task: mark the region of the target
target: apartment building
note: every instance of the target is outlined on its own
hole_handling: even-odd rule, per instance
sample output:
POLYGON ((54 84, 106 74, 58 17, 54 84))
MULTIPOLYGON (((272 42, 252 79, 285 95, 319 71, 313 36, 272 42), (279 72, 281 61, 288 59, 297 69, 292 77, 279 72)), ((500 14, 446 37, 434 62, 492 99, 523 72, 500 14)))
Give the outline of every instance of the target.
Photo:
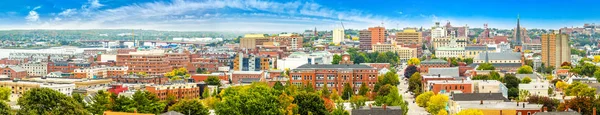
POLYGON ((416 58, 417 56, 417 49, 415 48, 402 47, 402 46, 394 44, 373 44, 372 46, 373 48, 371 49, 375 52, 392 52, 397 53, 400 59, 403 60, 407 60, 411 58, 416 58))
POLYGON ((127 74, 128 68, 129 67, 123 66, 113 66, 115 67, 107 66, 93 66, 95 67, 83 68, 75 69, 73 73, 74 74, 74 78, 85 78, 92 79, 105 78, 109 78, 115 76, 123 76, 127 74))
POLYGON ((369 30, 362 30, 360 31, 359 32, 359 48, 363 50, 371 50, 372 48, 372 38, 371 31, 369 30))
POLYGON ((326 64, 306 64, 290 71, 290 82, 295 85, 300 85, 310 83, 316 90, 320 90, 323 86, 327 85, 328 88, 333 89, 340 91, 343 89, 343 84, 348 83, 355 88, 355 93, 362 83, 366 83, 369 88, 373 88, 377 80, 378 70, 373 67, 365 65, 350 65, 342 64, 338 65, 326 64))
POLYGON ((233 84, 249 84, 253 82, 263 81, 266 76, 266 75, 265 71, 234 71, 231 76, 232 85, 233 84))
POLYGON ((82 61, 49 61, 47 65, 47 72, 55 72, 59 71, 65 73, 70 73, 74 72, 75 69, 82 68, 86 68, 91 67, 96 65, 93 63, 82 61))
POLYGON ((543 63, 547 66, 553 66, 556 68, 560 68, 560 65, 564 62, 570 62, 570 54, 569 39, 569 35, 565 34, 557 34, 551 33, 553 34, 543 34, 541 37, 542 46, 541 51, 542 49, 542 63, 543 63))
POLYGON ((9 78, 14 80, 15 79, 21 79, 29 77, 26 71, 26 70, 19 66, 15 66, 11 65, 10 66, 6 66, 0 67, 0 75, 5 76, 9 78))
POLYGON ((36 77, 40 77, 45 75, 49 73, 47 71, 48 63, 44 62, 28 62, 30 63, 25 63, 20 65, 21 67, 27 71, 28 76, 36 77))
POLYGON ((273 57, 267 57, 252 55, 247 55, 240 53, 237 54, 233 62, 233 70, 236 71, 253 71, 268 70, 272 69, 277 68, 277 59, 273 57))
POLYGON ((345 36, 344 29, 342 28, 337 28, 333 30, 333 40, 332 40, 334 44, 339 44, 344 40, 345 36))
POLYGON ((71 96, 73 89, 75 89, 75 84, 51 83, 37 82, 25 81, 11 80, 8 80, 4 81, 0 81, 0 87, 6 87, 11 88, 11 93, 20 96, 31 89, 36 88, 49 88, 57 91, 66 95, 71 96))
POLYGON ((167 77, 161 76, 145 76, 131 75, 128 75, 124 76, 112 76, 112 80, 118 83, 138 84, 163 84, 167 83, 169 79, 167 77))
POLYGON ((386 39, 388 34, 386 30, 385 31, 385 27, 371 27, 367 29, 371 32, 371 44, 384 43, 386 42, 386 39))
POLYGON ((396 42, 400 44, 421 44, 423 43, 422 39, 423 39, 422 33, 421 32, 417 32, 416 28, 403 28, 405 29, 401 32, 397 32, 396 35, 396 42))
POLYGON ((420 69, 419 67, 421 73, 424 74, 422 73, 427 73, 429 72, 429 68, 443 68, 450 67, 450 63, 448 61, 440 59, 429 59, 431 60, 427 60, 421 61, 420 65, 420 69))
POLYGON ((172 84, 153 85, 147 86, 144 89, 156 95, 161 100, 165 100, 170 96, 174 96, 177 100, 186 99, 195 99, 199 97, 200 95, 200 87, 195 83, 174 83, 172 84))
POLYGON ((130 52, 127 54, 118 54, 117 57, 117 66, 124 66, 128 67, 128 73, 132 73, 145 72, 150 75, 163 75, 163 74, 172 70, 172 66, 170 66, 170 62, 167 57, 163 50, 151 50, 149 51, 144 51, 130 52))

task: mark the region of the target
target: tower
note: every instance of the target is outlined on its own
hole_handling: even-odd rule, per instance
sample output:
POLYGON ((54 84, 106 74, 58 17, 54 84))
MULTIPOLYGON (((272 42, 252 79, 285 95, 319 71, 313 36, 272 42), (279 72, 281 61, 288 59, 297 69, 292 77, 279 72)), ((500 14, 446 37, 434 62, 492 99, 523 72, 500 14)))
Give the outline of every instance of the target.
POLYGON ((518 14, 517 19, 517 26, 515 32, 515 46, 514 44, 515 48, 515 52, 521 52, 522 48, 521 33, 520 21, 520 17, 518 14))
POLYGON ((354 64, 352 60, 350 60, 351 58, 349 53, 345 52, 344 53, 342 56, 342 60, 338 63, 341 64, 351 65, 354 64))

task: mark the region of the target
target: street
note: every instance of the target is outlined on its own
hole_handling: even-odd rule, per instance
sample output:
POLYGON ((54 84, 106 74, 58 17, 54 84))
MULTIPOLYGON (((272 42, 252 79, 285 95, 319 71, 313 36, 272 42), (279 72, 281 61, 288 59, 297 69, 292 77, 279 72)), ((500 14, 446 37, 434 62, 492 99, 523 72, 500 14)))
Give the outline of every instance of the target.
POLYGON ((406 81, 402 79, 404 77, 401 75, 399 75, 400 79, 400 85, 398 85, 398 89, 401 94, 402 95, 404 100, 409 103, 408 108, 409 108, 408 115, 429 115, 425 108, 420 107, 415 103, 412 102, 416 99, 408 92, 406 92, 408 89, 408 81, 406 81))

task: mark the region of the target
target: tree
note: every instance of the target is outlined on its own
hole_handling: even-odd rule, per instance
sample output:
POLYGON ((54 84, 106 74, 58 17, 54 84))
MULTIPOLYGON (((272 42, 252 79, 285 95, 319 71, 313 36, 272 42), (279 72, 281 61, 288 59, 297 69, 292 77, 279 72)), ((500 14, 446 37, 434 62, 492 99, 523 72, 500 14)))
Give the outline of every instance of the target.
POLYGON ((600 61, 600 55, 596 55, 594 56, 593 57, 593 62, 595 63, 599 63, 600 61))
POLYGON ((367 87, 366 83, 362 83, 359 89, 359 93, 357 94, 364 96, 368 95, 366 94, 371 90, 367 87))
POLYGON ((445 110, 441 110, 435 115, 448 115, 447 111, 445 110))
POLYGON ((79 115, 88 114, 81 104, 80 104, 72 98, 65 95, 59 92, 49 88, 33 88, 23 94, 23 96, 18 99, 18 105, 21 107, 17 114, 35 114, 42 115, 40 114, 48 115, 46 114, 63 115, 79 115))
POLYGON ((404 74, 405 78, 410 78, 414 73, 418 72, 418 68, 414 65, 410 65, 405 69, 404 74))
MULTIPOLYGON (((113 111, 128 112, 134 112, 136 110, 135 107, 135 100, 134 102, 131 98, 123 96, 118 96, 117 98, 113 98, 114 100, 114 106, 112 108, 113 111)), ((114 96, 116 96, 115 94, 114 96)))
POLYGON ((111 106, 114 105, 111 101, 111 94, 110 92, 106 92, 102 90, 99 90, 96 95, 96 96, 93 97, 92 102, 88 110, 92 113, 95 114, 103 114, 104 111, 109 110, 113 107, 111 106))
POLYGON ((412 58, 408 60, 408 64, 411 65, 420 65, 420 60, 417 58, 412 58))
POLYGON ((83 101, 84 99, 83 95, 78 93, 74 93, 73 95, 72 93, 72 98, 77 102, 83 106, 84 108, 89 109, 86 103, 83 101))
POLYGON ((557 88, 561 90, 566 90, 566 88, 570 85, 568 83, 561 81, 557 81, 555 85, 556 87, 557 88))
POLYGON ((420 93, 420 89, 422 88, 422 82, 421 84, 422 79, 420 74, 421 73, 417 72, 411 76, 409 80, 409 89, 408 87, 409 91, 410 91, 416 94, 420 93))
POLYGON ((533 72, 533 70, 531 66, 525 65, 521 67, 517 70, 518 75, 519 74, 532 74, 533 72))
POLYGON ((477 68, 477 70, 495 70, 495 67, 490 63, 484 63, 480 64, 477 68))
POLYGON ((187 70, 186 68, 177 68, 179 69, 174 69, 170 72, 165 73, 165 75, 163 76, 167 77, 172 80, 178 80, 182 78, 182 77, 185 78, 189 78, 190 76, 190 75, 187 70))
POLYGON ((534 95, 527 97, 527 102, 530 104, 541 104, 544 106, 542 107, 547 107, 548 111, 552 111, 556 110, 560 102, 558 99, 554 99, 547 97, 545 97, 534 95))
POLYGON ((285 88, 281 82, 275 82, 274 87, 273 85, 273 89, 280 91, 283 91, 285 88))
POLYGON ((283 107, 278 99, 279 95, 275 95, 276 91, 270 88, 266 83, 252 83, 251 85, 230 87, 223 90, 220 94, 222 101, 216 103, 214 109, 216 114, 225 115, 244 115, 248 114, 250 115, 283 114, 284 112, 283 107))
POLYGON ((428 100, 427 105, 428 105, 426 109, 429 113, 437 113, 445 108, 447 103, 449 99, 449 97, 445 95, 439 94, 433 96, 428 100))
POLYGON ((11 94, 11 88, 7 87, 0 87, 0 100, 7 101, 9 101, 9 98, 11 94))
POLYGON ((523 102, 527 100, 527 99, 530 95, 529 91, 527 90, 520 90, 518 96, 517 101, 523 102))
POLYGON ((342 60, 342 56, 341 56, 337 54, 336 53, 333 57, 332 62, 330 63, 335 64, 340 64, 338 63, 342 60))
POLYGON ((528 84, 532 81, 530 77, 526 76, 528 77, 523 78, 521 82, 521 83, 528 84))
POLYGON ((507 92, 509 99, 514 99, 518 98, 519 94, 519 89, 517 88, 512 87, 514 88, 509 88, 509 90, 507 92))
POLYGON ((389 59, 391 58, 389 57, 385 54, 384 53, 380 53, 377 55, 376 62, 377 63, 390 63, 389 59))
POLYGON ((545 79, 550 81, 554 80, 554 76, 552 75, 547 75, 545 78, 545 79))
POLYGON ((327 97, 327 99, 330 95, 329 88, 328 90, 327 84, 323 86, 321 90, 321 97, 327 97))
POLYGON ((490 72, 489 77, 490 75, 490 79, 495 80, 501 81, 502 79, 499 73, 495 71, 491 71, 493 72, 490 72))
POLYGON ((579 96, 594 97, 595 95, 596 90, 595 88, 591 88, 586 84, 578 82, 574 82, 574 83, 568 86, 565 92, 566 95, 569 96, 579 96))
POLYGON ((507 88, 518 88, 518 86, 521 81, 513 74, 506 74, 504 77, 503 81, 506 85, 507 88))
POLYGON ((374 90, 378 90, 381 86, 389 84, 393 86, 397 86, 399 84, 399 80, 398 76, 395 71, 390 71, 385 74, 381 76, 378 76, 378 80, 374 87, 374 90))
POLYGON ((467 110, 463 110, 457 113, 457 115, 484 115, 484 114, 481 110, 473 109, 465 109, 467 110))
POLYGON ((333 90, 332 88, 332 92, 329 98, 335 101, 343 100, 342 99, 339 95, 337 89, 336 91, 335 87, 333 90))
POLYGON ((202 99, 206 99, 206 98, 210 97, 210 92, 208 88, 209 87, 205 87, 202 93, 202 99))
POLYGON ((178 102, 170 107, 169 106, 169 111, 174 111, 187 115, 209 115, 209 110, 204 106, 200 100, 194 99, 192 100, 183 100, 178 102))
POLYGON ((11 111, 11 107, 5 102, 4 101, 0 101, 0 114, 3 115, 13 115, 13 112, 11 111))
POLYGON ((331 112, 331 115, 350 115, 348 111, 346 111, 343 102, 342 104, 340 100, 339 102, 336 103, 336 109, 331 112))
POLYGON ((365 102, 367 101, 367 98, 359 95, 357 96, 353 96, 351 100, 350 98, 351 107, 354 109, 358 109, 364 106, 365 106, 365 102))
POLYGON ((350 99, 350 97, 354 94, 353 91, 353 90, 349 83, 345 83, 344 86, 343 91, 341 95, 342 99, 346 100, 350 99))
POLYGON ((287 93, 281 93, 283 94, 279 95, 278 100, 282 108, 283 107, 285 110, 285 115, 293 115, 296 110, 297 112, 298 107, 297 105, 293 103, 294 99, 294 97, 286 94, 287 93))
POLYGON ((311 82, 309 81, 305 84, 304 85, 304 91, 309 92, 315 92, 314 88, 313 87, 311 82))
POLYGON ((302 93, 295 96, 294 99, 293 103, 298 105, 301 108, 298 108, 298 113, 302 115, 307 115, 310 113, 318 115, 325 115, 329 113, 326 109, 325 106, 323 99, 322 99, 317 95, 313 93, 302 93))
POLYGON ((426 92, 417 96, 416 100, 416 104, 417 102, 418 106, 423 107, 427 107, 427 102, 429 101, 430 97, 434 95, 434 93, 430 91, 429 91, 427 92, 426 92))
POLYGON ((378 95, 375 100, 374 105, 376 105, 380 106, 384 104, 388 106, 400 106, 405 115, 408 111, 408 103, 404 101, 402 95, 400 95, 398 90, 396 86, 393 86, 388 84, 388 85, 383 86, 378 92, 378 95))
POLYGON ((162 112, 166 106, 166 104, 161 102, 158 101, 160 101, 158 97, 154 94, 150 92, 146 91, 137 91, 133 94, 132 99, 135 104, 135 106, 134 106, 138 113, 149 113, 158 114, 162 112))

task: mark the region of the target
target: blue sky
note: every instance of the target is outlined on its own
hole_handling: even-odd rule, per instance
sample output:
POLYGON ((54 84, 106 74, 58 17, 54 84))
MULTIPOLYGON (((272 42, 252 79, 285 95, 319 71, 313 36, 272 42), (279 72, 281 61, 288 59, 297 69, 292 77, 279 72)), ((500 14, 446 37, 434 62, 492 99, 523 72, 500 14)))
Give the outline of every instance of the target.
POLYGON ((562 27, 581 26, 585 23, 591 23, 600 22, 600 8, 595 7, 600 1, 587 0, 561 1, 547 0, 543 1, 535 0, 399 0, 249 0, 170 0, 166 1, 152 0, 4 0, 0 6, 0 29, 6 30, 11 29, 146 29, 184 31, 245 31, 296 32, 317 27, 321 30, 327 30, 341 27, 340 22, 344 22, 344 28, 363 29, 373 26, 384 26, 388 28, 421 27, 429 27, 438 21, 443 23, 450 21, 452 25, 458 26, 467 25, 472 28, 481 27, 485 23, 494 28, 515 28, 516 16, 520 14, 522 26, 528 28, 558 29, 562 27))

